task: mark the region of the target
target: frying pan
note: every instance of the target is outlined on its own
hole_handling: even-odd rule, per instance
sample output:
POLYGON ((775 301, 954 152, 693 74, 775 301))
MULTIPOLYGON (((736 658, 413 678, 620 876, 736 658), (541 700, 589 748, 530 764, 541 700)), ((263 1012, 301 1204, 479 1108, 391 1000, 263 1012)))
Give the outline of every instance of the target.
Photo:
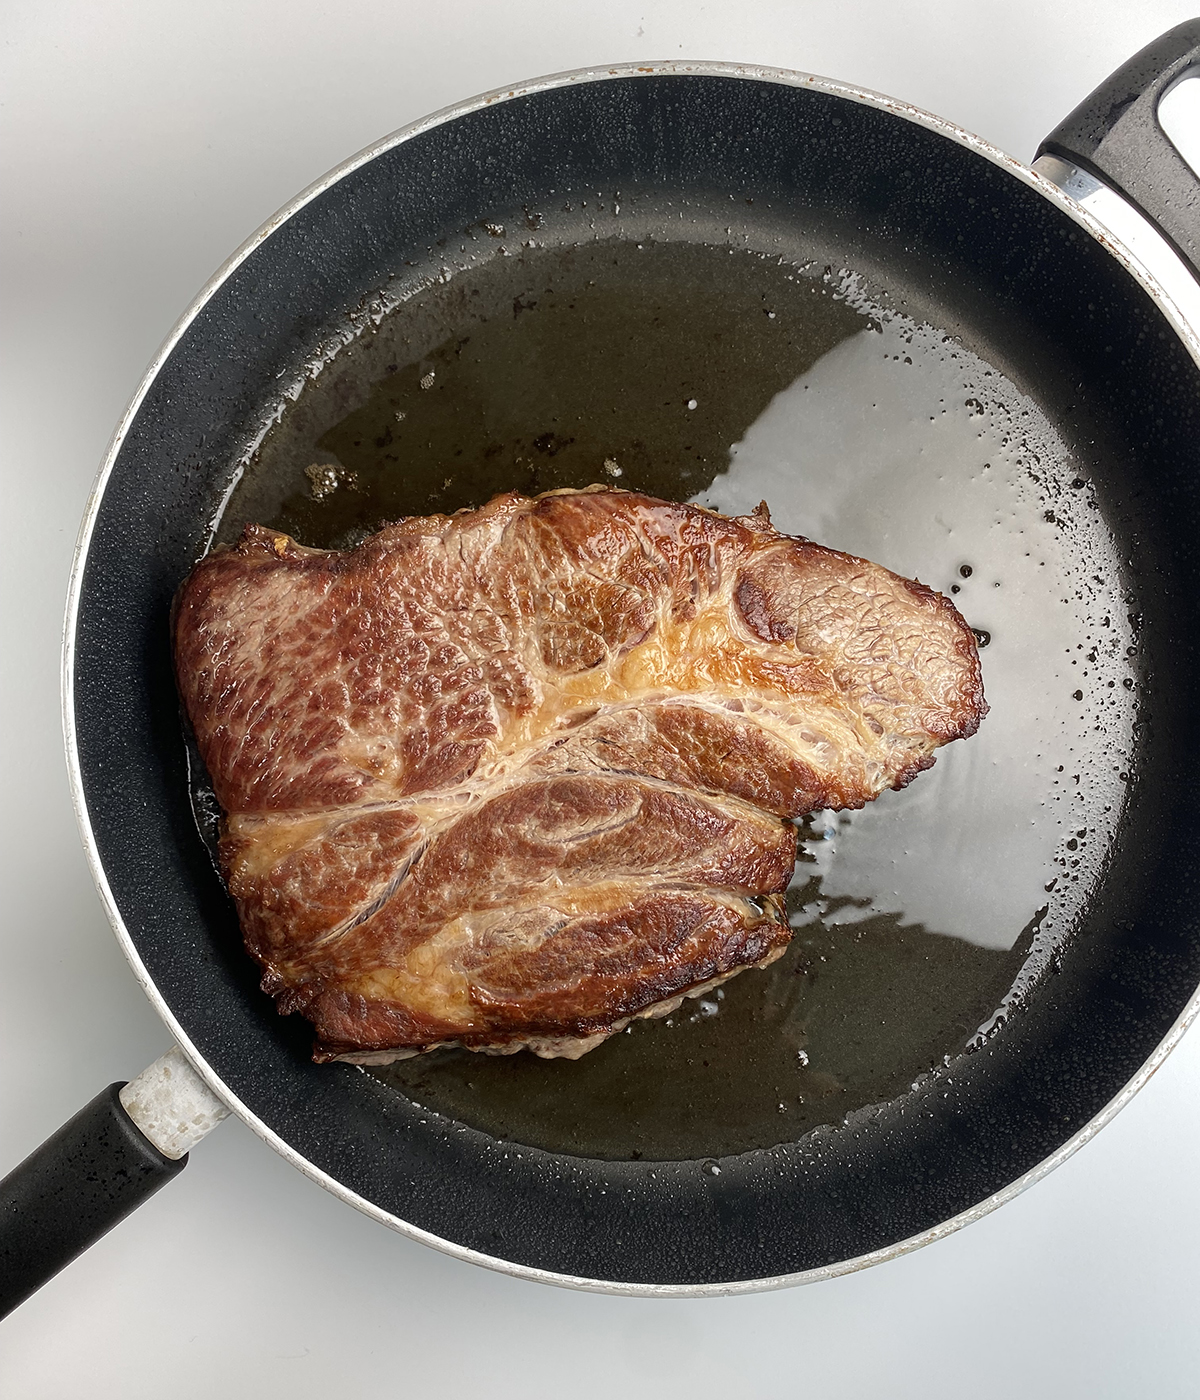
MULTIPOLYGON (((1196 601, 1197 344, 1175 297, 1059 187, 952 126, 882 97, 801 75, 709 65, 663 65, 572 74, 469 103, 390 138, 320 182, 249 242, 195 303, 150 373, 120 429, 85 520, 72 589, 67 656, 68 747, 81 823, 98 885, 133 967, 187 1057, 150 1076, 134 1122, 111 1087, 5 1180, 5 1305, 12 1306, 181 1167, 163 1120, 199 1117, 198 1132, 228 1106, 296 1165, 379 1220, 462 1257, 544 1281, 633 1293, 731 1292, 827 1277, 920 1245, 996 1206, 1076 1149, 1148 1079, 1194 1015, 1200 966, 1195 890, 1192 610, 1196 601), (446 1120, 351 1066, 312 1066, 301 1028, 267 1013, 197 827, 170 671, 166 621, 173 590, 203 549, 279 395, 385 312, 379 292, 409 274, 469 278, 444 251, 466 228, 584 199, 591 190, 621 193, 632 238, 674 237, 680 223, 708 244, 719 234, 760 246, 787 233, 824 258, 905 293, 923 320, 1033 394, 1088 481, 1120 561, 1123 596, 1136 623, 1137 725, 1125 796, 1086 905, 1017 1010, 946 1074, 833 1131, 711 1161, 613 1161, 518 1146, 446 1120), (185 1092, 156 1116, 153 1090, 169 1078, 185 1092)), ((1124 67, 1046 141, 1044 168, 1083 195, 1103 182, 1153 221, 1178 256, 1197 269, 1196 183, 1153 121, 1158 97, 1200 58, 1200 24, 1177 28, 1124 67)))

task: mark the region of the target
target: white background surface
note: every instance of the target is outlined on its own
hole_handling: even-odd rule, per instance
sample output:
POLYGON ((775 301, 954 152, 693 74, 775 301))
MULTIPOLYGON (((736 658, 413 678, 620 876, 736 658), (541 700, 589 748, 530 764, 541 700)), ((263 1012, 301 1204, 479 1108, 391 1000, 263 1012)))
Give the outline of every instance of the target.
MULTIPOLYGON (((211 0, 207 3, 11 0, 0 10, 0 120, 3 124, 3 320, 0 597, 0 792, 0 1172, 5 1171, 108 1081, 132 1077, 170 1043, 113 941, 85 867, 67 791, 59 724, 59 635, 75 531, 109 435, 158 344, 214 268, 268 215, 327 168, 392 129, 471 94, 546 72, 628 58, 719 58, 805 69, 889 92, 955 120, 1028 161, 1042 136, 1113 67, 1191 10, 1168 0, 1094 0, 1084 3, 741 0, 736 4, 450 0, 422 5, 383 0, 211 0)), ((0 1326, 0 1396, 9 1397, 273 1396, 600 1397, 944 1397, 1179 1397, 1200 1395, 1197 1258, 1200 1241, 1200 1033, 1193 1033, 1135 1102, 1084 1151, 1017 1202, 942 1243, 879 1268, 811 1288, 731 1299, 659 1302, 570 1293, 494 1275, 439 1255, 372 1223, 303 1178, 233 1120, 197 1149, 184 1175, 0 1326)))

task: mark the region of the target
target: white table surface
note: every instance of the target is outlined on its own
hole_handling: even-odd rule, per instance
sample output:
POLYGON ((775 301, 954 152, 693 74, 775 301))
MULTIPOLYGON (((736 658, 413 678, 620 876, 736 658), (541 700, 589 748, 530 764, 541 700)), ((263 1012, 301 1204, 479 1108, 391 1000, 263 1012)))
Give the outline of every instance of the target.
MULTIPOLYGON (((809 70, 891 93, 951 118, 1026 160, 1057 121, 1130 53, 1192 12, 1183 0, 941 0, 740 0, 735 4, 611 0, 597 6, 539 0, 443 1, 329 0, 8 0, 0 19, 3 350, 0 755, 3 763, 0 852, 0 1173, 111 1080, 131 1077, 170 1043, 113 940, 85 865, 68 796, 59 721, 59 634, 76 527, 110 433, 152 354, 192 296, 232 249, 301 187, 380 135, 465 96, 547 72, 629 58, 721 58, 809 70)), ((944 1242, 878 1268, 812 1287, 731 1299, 652 1301, 566 1292, 487 1272, 433 1252, 373 1223, 302 1177, 235 1120, 200 1145, 183 1175, 0 1326, 0 1394, 6 1398, 416 1395, 455 1397, 742 1396, 905 1397, 1188 1397, 1200 1394, 1197 1256, 1200 1245, 1200 1034, 1193 1033, 1131 1106, 1088 1147, 1016 1202, 944 1242)))

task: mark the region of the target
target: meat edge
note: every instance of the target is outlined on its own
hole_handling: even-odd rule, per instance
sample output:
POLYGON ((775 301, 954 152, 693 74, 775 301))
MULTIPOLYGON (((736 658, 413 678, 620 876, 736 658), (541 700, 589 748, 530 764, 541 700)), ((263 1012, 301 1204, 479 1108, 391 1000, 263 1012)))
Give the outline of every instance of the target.
POLYGON ((381 1066, 422 1056, 439 1049, 465 1049, 474 1053, 492 1056, 508 1056, 526 1049, 541 1058, 578 1059, 613 1036, 622 1032, 636 1020, 660 1019, 673 1013, 687 1000, 699 997, 746 971, 764 969, 784 955, 790 945, 790 939, 756 962, 736 968, 614 1022, 610 1028, 586 1036, 526 1037, 495 1045, 469 1045, 457 1040, 439 1041, 420 1048, 402 1048, 367 1051, 339 1050, 337 1046, 316 1042, 312 1059, 317 1063, 347 1063, 363 1067, 381 1066))

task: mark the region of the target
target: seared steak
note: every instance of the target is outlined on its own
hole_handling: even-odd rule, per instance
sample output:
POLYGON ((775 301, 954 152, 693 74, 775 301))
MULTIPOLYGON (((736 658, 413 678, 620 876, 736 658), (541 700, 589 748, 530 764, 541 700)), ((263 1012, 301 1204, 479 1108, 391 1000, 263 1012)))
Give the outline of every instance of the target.
POLYGON ((790 936, 777 899, 792 871, 796 834, 786 820, 819 808, 858 807, 931 765, 937 746, 973 733, 985 712, 974 636, 947 598, 865 561, 777 533, 763 512, 736 519, 611 488, 500 497, 477 511, 402 520, 345 553, 311 550, 260 526, 198 564, 176 599, 175 650, 179 687, 225 819, 220 855, 247 942, 281 1011, 302 1010, 318 1028, 317 1058, 380 1062, 440 1045, 578 1055, 639 1015, 662 1014, 684 996, 780 955, 790 936))

